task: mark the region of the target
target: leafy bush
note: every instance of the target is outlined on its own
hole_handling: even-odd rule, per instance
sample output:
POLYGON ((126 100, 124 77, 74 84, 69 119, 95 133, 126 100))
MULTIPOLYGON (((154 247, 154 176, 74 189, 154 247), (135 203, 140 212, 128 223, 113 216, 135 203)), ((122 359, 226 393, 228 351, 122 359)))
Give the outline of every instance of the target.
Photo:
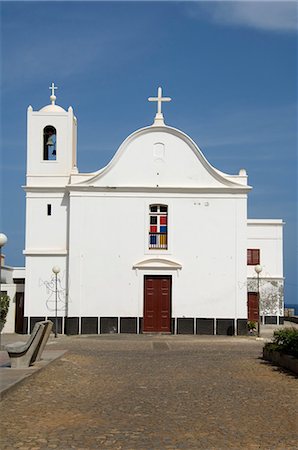
POLYGON ((276 350, 276 351, 298 357, 298 329, 292 328, 286 328, 275 331, 274 333, 272 342, 264 346, 270 350, 276 350))
POLYGON ((6 321, 7 314, 9 309, 9 304, 10 300, 9 296, 3 293, 1 293, 0 302, 0 327, 2 328, 4 325, 6 321))

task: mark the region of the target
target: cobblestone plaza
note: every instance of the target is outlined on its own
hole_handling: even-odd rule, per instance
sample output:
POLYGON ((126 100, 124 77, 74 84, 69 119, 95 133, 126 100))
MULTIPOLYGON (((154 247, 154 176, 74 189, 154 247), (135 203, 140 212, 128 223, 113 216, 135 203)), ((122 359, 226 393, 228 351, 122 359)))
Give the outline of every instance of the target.
POLYGON ((66 354, 7 393, 2 401, 1 450, 74 449, 153 449, 203 449, 207 450, 236 449, 297 449, 297 379, 292 375, 275 367, 260 358, 264 342, 249 338, 231 337, 103 335, 91 336, 60 337, 50 341, 47 348, 69 350, 66 354))

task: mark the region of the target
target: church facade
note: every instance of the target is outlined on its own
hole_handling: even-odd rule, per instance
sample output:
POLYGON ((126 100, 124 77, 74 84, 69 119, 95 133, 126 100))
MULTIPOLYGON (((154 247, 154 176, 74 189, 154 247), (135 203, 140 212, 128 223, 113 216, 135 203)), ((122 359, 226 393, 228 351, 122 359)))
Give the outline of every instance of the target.
POLYGON ((67 111, 57 105, 52 84, 51 104, 38 111, 28 108, 28 130, 26 196, 26 242, 24 251, 26 263, 25 304, 24 330, 30 331, 37 320, 58 317, 58 331, 66 334, 107 333, 247 334, 247 320, 257 320, 259 312, 258 291, 260 295, 260 313, 265 323, 281 323, 283 314, 282 220, 247 220, 247 198, 251 189, 247 182, 247 172, 242 168, 237 175, 226 174, 211 166, 193 140, 179 129, 165 125, 161 108, 162 102, 171 100, 163 97, 159 87, 158 97, 149 99, 157 102, 158 108, 153 124, 136 131, 125 139, 107 166, 93 173, 79 173, 76 162, 77 146, 77 121, 70 106, 67 111), (262 272, 258 275, 253 268, 261 264, 262 272))

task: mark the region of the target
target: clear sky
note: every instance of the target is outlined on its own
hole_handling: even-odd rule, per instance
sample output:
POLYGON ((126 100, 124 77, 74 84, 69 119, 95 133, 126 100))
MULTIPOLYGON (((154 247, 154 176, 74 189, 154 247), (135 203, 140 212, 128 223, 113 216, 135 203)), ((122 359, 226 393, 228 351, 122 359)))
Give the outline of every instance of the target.
POLYGON ((9 240, 4 250, 7 265, 23 265, 25 213, 25 194, 21 187, 25 182, 26 146, 26 110, 29 104, 36 110, 49 103, 49 86, 53 80, 57 86, 57 103, 65 108, 72 106, 78 119, 78 164, 80 172, 96 171, 110 160, 120 144, 132 131, 152 123, 156 104, 148 103, 147 98, 156 95, 158 86, 162 85, 164 95, 172 97, 172 102, 163 106, 166 123, 187 133, 195 140, 211 164, 224 172, 237 173, 242 166, 247 170, 253 190, 249 195, 248 210, 249 218, 281 218, 285 219, 284 238, 286 289, 286 303, 297 303, 297 82, 297 2, 224 2, 124 2, 1 2, 1 77, 2 85, 1 108, 1 216, 0 231, 6 233, 9 240))

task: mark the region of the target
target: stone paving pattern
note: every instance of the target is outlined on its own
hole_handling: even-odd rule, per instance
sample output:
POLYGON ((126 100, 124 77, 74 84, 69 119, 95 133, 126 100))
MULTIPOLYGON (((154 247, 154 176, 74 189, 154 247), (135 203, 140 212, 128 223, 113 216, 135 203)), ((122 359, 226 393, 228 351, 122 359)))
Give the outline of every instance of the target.
POLYGON ((48 348, 70 350, 64 356, 18 386, 6 395, 1 404, 1 439, 0 446, 1 450, 76 449, 153 449, 203 449, 207 450, 236 449, 270 449, 282 450, 298 448, 297 409, 298 386, 297 378, 259 359, 264 343, 251 338, 182 336, 101 335, 89 336, 59 337, 49 343, 48 348))

